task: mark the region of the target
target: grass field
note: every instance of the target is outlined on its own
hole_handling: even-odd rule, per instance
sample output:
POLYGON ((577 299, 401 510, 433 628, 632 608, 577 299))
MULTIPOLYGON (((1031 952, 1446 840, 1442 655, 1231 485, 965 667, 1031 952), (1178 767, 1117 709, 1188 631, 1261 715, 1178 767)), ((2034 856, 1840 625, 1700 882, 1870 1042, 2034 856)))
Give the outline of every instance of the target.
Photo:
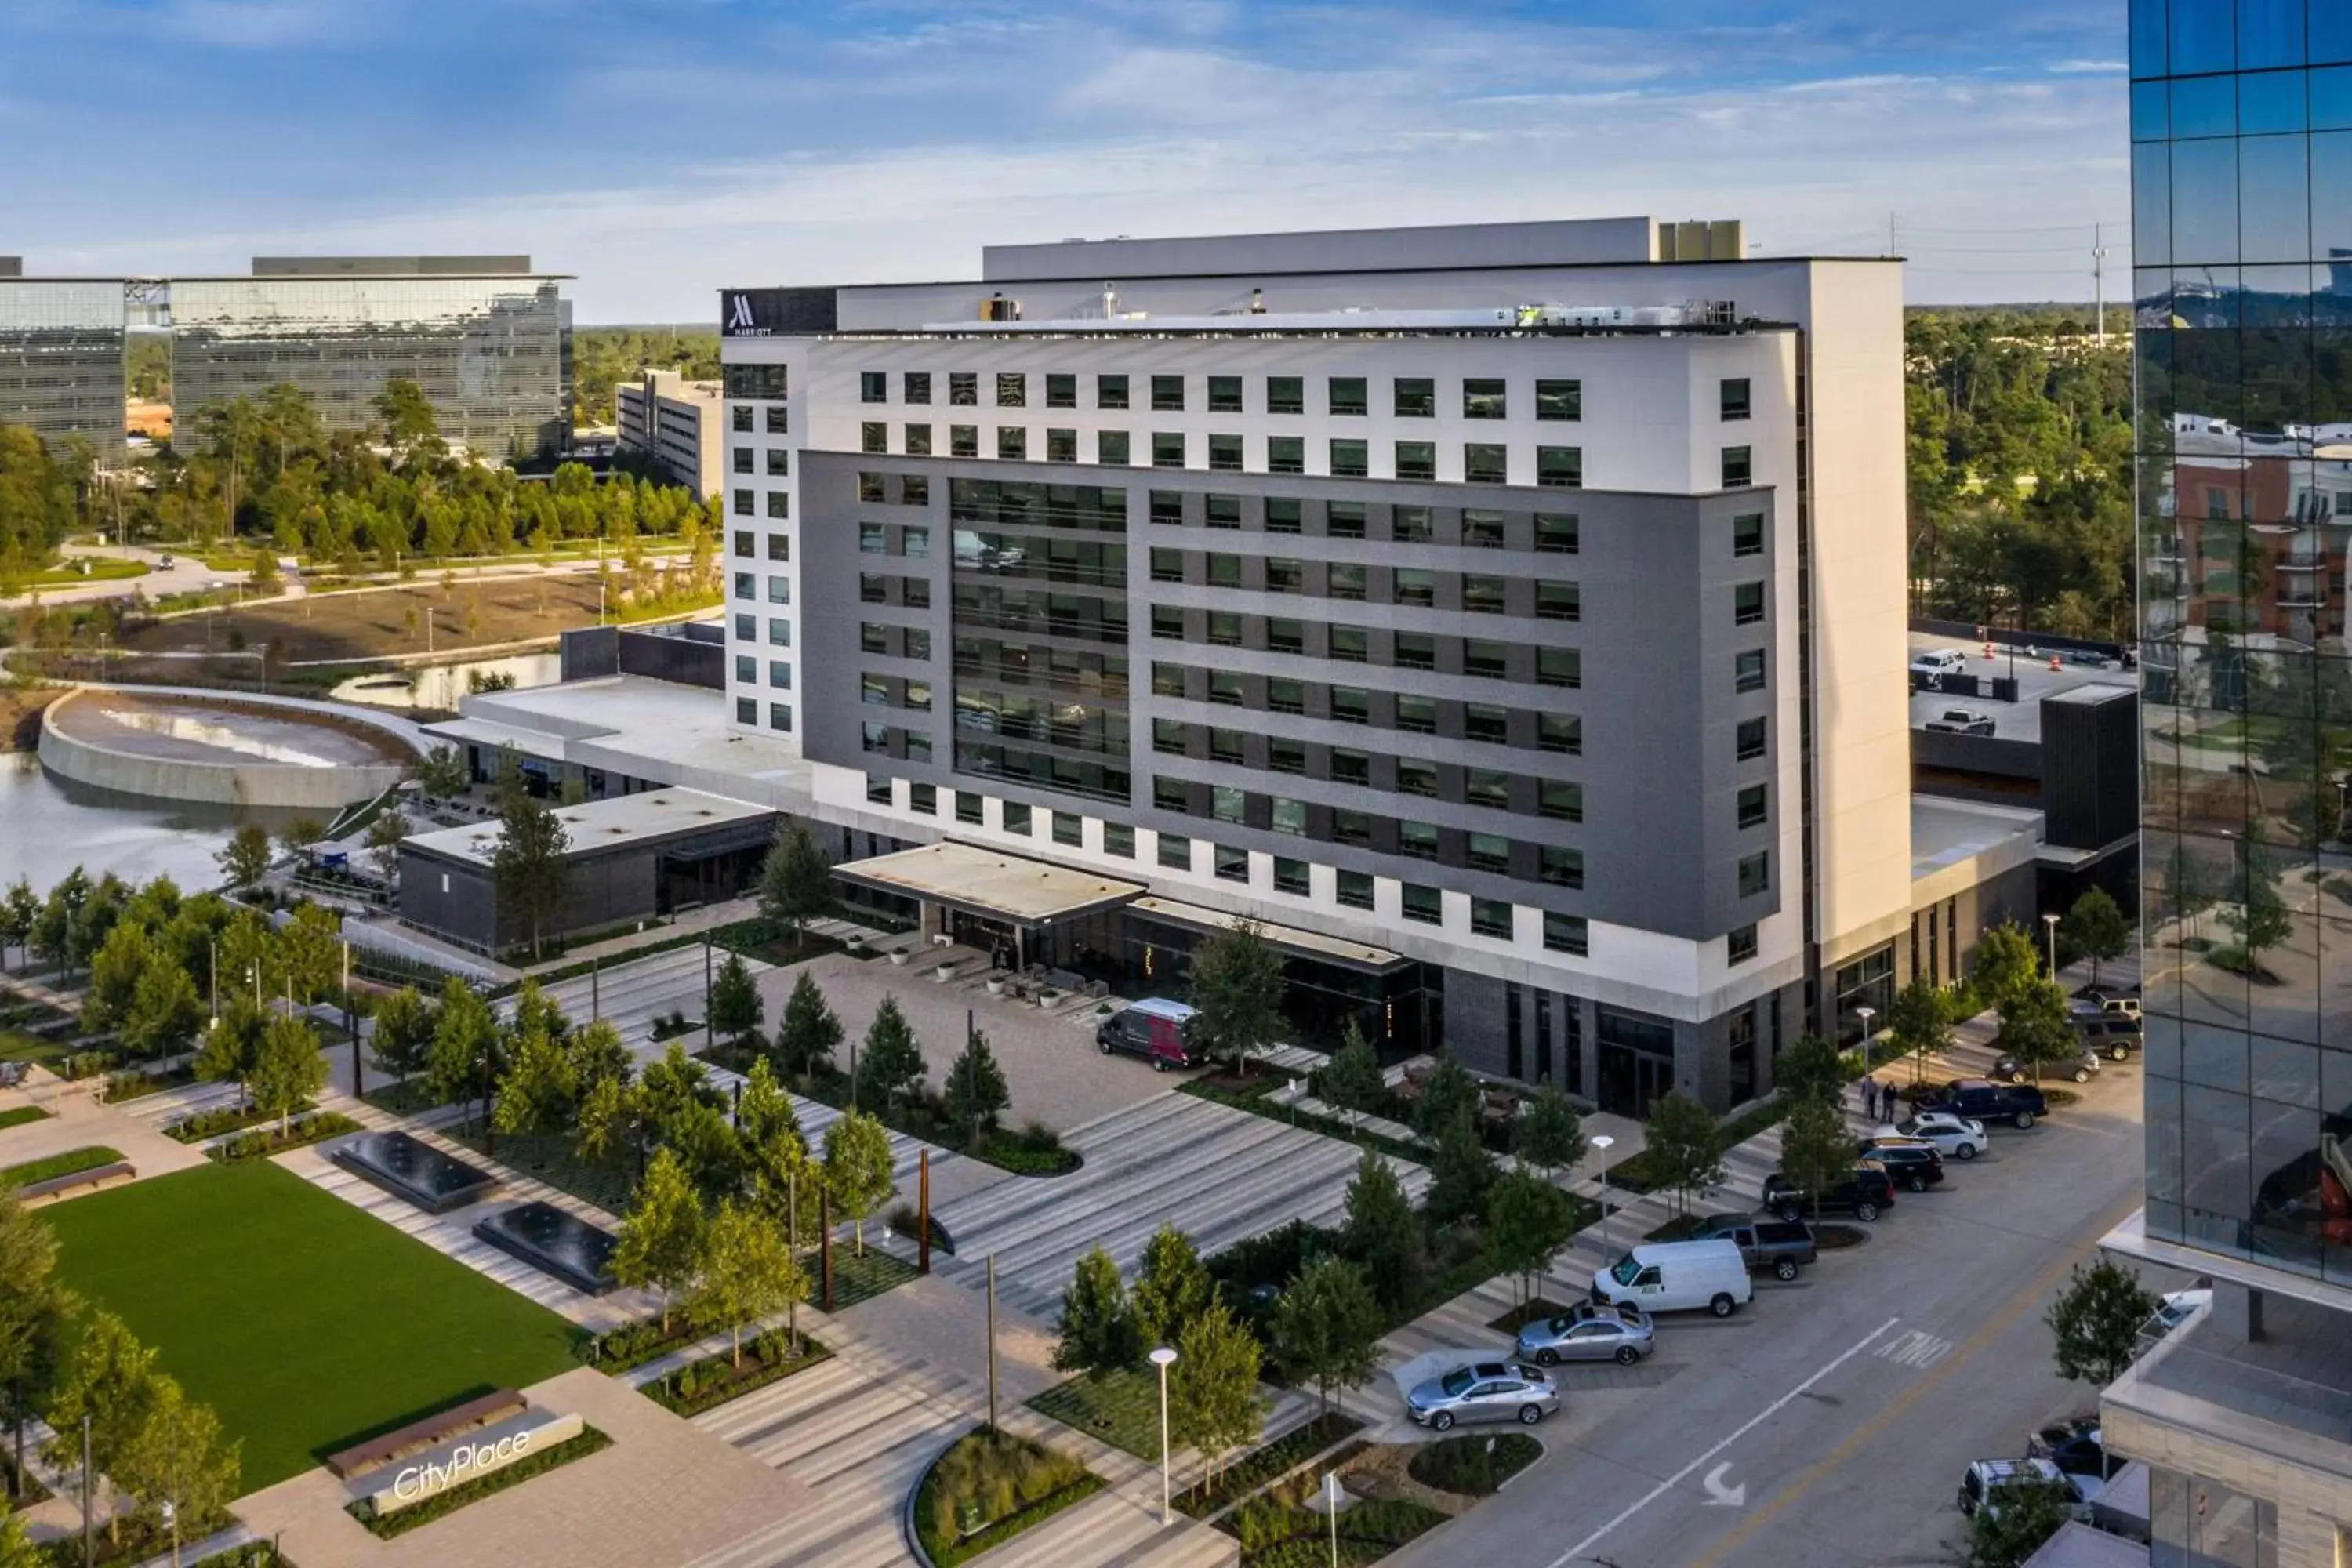
POLYGON ((78 1199, 44 1213, 60 1239, 60 1280, 122 1318, 195 1399, 214 1407, 228 1435, 245 1440, 243 1489, 254 1490, 309 1468, 326 1454, 496 1387, 519 1387, 570 1369, 574 1329, 565 1321, 268 1162, 205 1167, 78 1199))

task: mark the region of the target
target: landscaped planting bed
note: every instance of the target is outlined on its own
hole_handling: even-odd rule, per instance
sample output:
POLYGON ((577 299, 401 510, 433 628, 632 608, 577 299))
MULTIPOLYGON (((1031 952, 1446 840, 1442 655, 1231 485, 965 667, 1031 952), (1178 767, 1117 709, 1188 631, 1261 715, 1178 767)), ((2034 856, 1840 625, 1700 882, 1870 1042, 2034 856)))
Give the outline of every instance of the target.
POLYGON ((329 1139, 362 1130, 360 1123, 338 1112, 319 1112, 294 1121, 283 1133, 275 1125, 254 1130, 206 1149, 207 1157, 218 1163, 232 1163, 261 1159, 329 1139))
POLYGON ((1174 1500, 1178 1510, 1197 1520, 1210 1517, 1231 1501, 1285 1475, 1288 1471, 1361 1430, 1363 1423, 1338 1411, 1328 1411, 1286 1436, 1261 1447, 1220 1472, 1213 1480, 1179 1494, 1174 1500))
POLYGON ((1538 1440, 1524 1434, 1507 1432, 1491 1436, 1458 1436, 1422 1447, 1410 1460, 1409 1472, 1413 1480, 1441 1491, 1474 1498, 1491 1496, 1502 1484, 1541 1456, 1544 1448, 1538 1440))
POLYGON ((48 1118, 50 1114, 47 1110, 35 1106, 25 1106, 0 1111, 0 1130, 38 1121, 48 1118))
MULTIPOLYGON (((929 1094, 917 1103, 894 1103, 875 1113, 891 1130, 953 1150, 1013 1173, 1036 1176, 1057 1176, 1076 1172, 1083 1162, 1076 1151, 1065 1148, 1055 1131, 1034 1121, 1018 1129, 1000 1129, 975 1142, 967 1138, 964 1129, 948 1122, 940 1097, 929 1094)), ((815 1075, 802 1090, 809 1097, 836 1109, 848 1107, 852 1088, 846 1073, 832 1072, 815 1075)), ((739 1051, 723 1059, 719 1047, 704 1056, 743 1071, 749 1068, 745 1054, 739 1051)))
POLYGON ((119 1151, 107 1146, 86 1146, 0 1169, 0 1192, 6 1192, 121 1162, 124 1158, 119 1151))
POLYGON ((380 1539, 391 1539, 449 1515, 475 1502, 612 1446, 612 1438, 593 1426, 585 1426, 578 1436, 377 1519, 366 1500, 347 1504, 347 1511, 380 1539))
POLYGON ((1083 1375, 1049 1388, 1026 1402, 1031 1408, 1142 1459, 1157 1463, 1160 1456, 1160 1409, 1157 1373, 1125 1368, 1097 1375, 1083 1375))
MULTIPOLYGON (((836 1240, 834 1248, 835 1288, 833 1310, 837 1311, 872 1299, 920 1277, 915 1266, 877 1247, 868 1247, 862 1258, 846 1244, 836 1240)), ((811 1301, 820 1303, 820 1260, 815 1251, 803 1251, 797 1256, 810 1281, 811 1301)))
POLYGON ((964 1436, 942 1454, 922 1479, 915 1500, 914 1521, 922 1549, 935 1568, 953 1568, 1039 1524, 1098 1490, 1102 1480, 1076 1462, 1029 1440, 984 1427, 964 1436))
POLYGON ((577 1159, 569 1134, 536 1133, 501 1133, 496 1138, 494 1153, 486 1146, 478 1119, 469 1130, 463 1125, 438 1129, 441 1135, 615 1215, 625 1215, 632 1205, 635 1184, 634 1166, 591 1165, 577 1159))
POLYGON ((738 1368, 730 1352, 701 1359, 644 1386, 640 1391, 677 1415, 689 1417, 751 1393, 830 1359, 831 1352, 819 1342, 802 1335, 796 1348, 785 1330, 765 1331, 744 1342, 742 1364, 738 1368))
MULTIPOLYGON (((198 1143, 218 1136, 278 1120, 276 1114, 252 1106, 231 1106, 195 1113, 168 1124, 163 1130, 166 1136, 184 1143, 198 1143)), ((312 1106, 307 1102, 297 1109, 297 1114, 313 1110, 312 1106)))
POLYGON ((116 1104, 188 1085, 196 1081, 192 1068, 180 1067, 163 1070, 132 1069, 110 1074, 100 1097, 103 1103, 116 1104))
MULTIPOLYGON (((1331 1523, 1329 1516, 1305 1506, 1321 1485, 1318 1476, 1301 1476, 1244 1500, 1217 1524, 1240 1541, 1242 1568, 1320 1568, 1331 1561, 1331 1523)), ((1339 1562, 1346 1568, 1372 1563, 1448 1520, 1450 1515, 1412 1501, 1398 1499, 1360 1500, 1339 1514, 1339 1562)))
POLYGON ((1274 1104, 1268 1097, 1289 1081, 1283 1074, 1261 1066, 1246 1080, 1225 1077, 1192 1078, 1179 1086, 1179 1091, 1343 1141, 1403 1163, 1426 1163, 1430 1153, 1416 1143, 1410 1144, 1359 1128, 1340 1119, 1301 1112, 1293 1106, 1274 1104))

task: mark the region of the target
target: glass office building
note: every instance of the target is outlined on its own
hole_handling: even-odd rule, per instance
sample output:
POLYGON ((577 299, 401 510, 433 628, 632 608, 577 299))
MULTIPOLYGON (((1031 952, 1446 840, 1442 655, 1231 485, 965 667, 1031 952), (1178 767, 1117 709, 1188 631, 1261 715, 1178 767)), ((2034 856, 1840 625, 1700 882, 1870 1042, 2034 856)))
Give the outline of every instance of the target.
POLYGON ((259 395, 277 383, 292 382, 307 393, 330 430, 362 429, 373 421, 372 401, 390 379, 416 381, 435 405, 442 436, 490 460, 561 450, 570 445, 572 380, 571 309, 555 277, 544 275, 427 276, 264 276, 174 279, 172 285, 173 403, 183 423, 211 405, 259 395))
POLYGON ((101 465, 118 464, 124 451, 125 345, 124 284, 119 279, 26 279, 0 277, 0 422, 31 427, 55 452, 75 436, 86 441, 101 465))

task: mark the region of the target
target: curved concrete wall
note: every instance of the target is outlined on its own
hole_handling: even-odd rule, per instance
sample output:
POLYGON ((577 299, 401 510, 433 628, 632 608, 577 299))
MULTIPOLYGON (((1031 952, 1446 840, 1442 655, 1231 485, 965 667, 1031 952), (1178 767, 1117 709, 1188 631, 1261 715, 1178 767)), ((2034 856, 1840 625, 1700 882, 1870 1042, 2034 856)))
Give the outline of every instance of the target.
MULTIPOLYGON (((37 751, 42 765, 62 777, 97 788, 151 798, 252 806, 297 808, 330 814, 351 803, 370 798, 401 782, 405 771, 394 763, 315 767, 262 762, 215 763, 139 754, 65 732, 45 714, 37 751)), ((52 705, 51 714, 64 710, 80 694, 69 693, 52 705)))

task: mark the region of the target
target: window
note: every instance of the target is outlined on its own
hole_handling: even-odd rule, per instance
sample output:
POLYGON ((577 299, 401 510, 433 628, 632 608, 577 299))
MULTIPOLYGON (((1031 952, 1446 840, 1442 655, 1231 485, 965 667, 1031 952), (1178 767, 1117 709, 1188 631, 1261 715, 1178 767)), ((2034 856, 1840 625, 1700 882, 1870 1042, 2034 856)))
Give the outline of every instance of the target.
POLYGON ((740 405, 733 407, 731 413, 731 428, 739 433, 752 433, 754 429, 753 409, 749 405, 740 405))
POLYGON ((1762 826, 1768 818, 1767 787, 1760 784, 1741 788, 1737 796, 1737 824, 1741 830, 1762 826))
POLYGON ((739 557, 753 557, 756 553, 754 531, 740 530, 733 533, 730 553, 739 557))
POLYGON ((1369 846, 1372 839, 1372 819, 1368 813, 1335 807, 1332 818, 1334 839, 1339 843, 1354 846, 1369 846))
MULTIPOLYGON (((1245 706, 1244 684, 1245 677, 1236 672, 1213 669, 1208 676, 1208 700, 1213 705, 1245 706)), ((1212 752, 1218 760, 1238 763, 1242 761, 1242 745, 1240 731, 1212 731, 1212 752)))
POLYGON ((1334 416, 1363 416, 1369 413, 1367 381, 1360 377, 1333 377, 1328 383, 1328 412, 1334 416))
MULTIPOLYGON (((785 478, 790 474, 790 453, 788 448, 770 448, 765 454, 765 470, 770 477, 785 478)), ((928 451, 928 426, 919 426, 925 433, 926 451, 928 451)), ((919 427, 910 426, 910 440, 912 430, 919 427)))
POLYGON ((1399 542, 1431 542, 1433 538, 1430 508, 1401 505, 1391 508, 1391 538, 1399 542))
POLYGON ((910 474, 900 476, 900 504, 910 506, 928 505, 929 479, 928 475, 910 474))
POLYGON ((1427 441, 1401 441, 1394 443, 1394 477, 1401 480, 1435 480, 1435 443, 1427 441))
POLYGON ((1398 668, 1433 670, 1435 662, 1435 638, 1428 634, 1400 632, 1394 635, 1393 664, 1398 668))
POLYGON ((1330 691, 1331 717, 1335 721, 1369 725, 1370 719, 1369 692, 1361 689, 1335 686, 1330 691))
POLYGON ((1581 754, 1581 716, 1548 713, 1538 715, 1538 746, 1542 751, 1568 754, 1581 754))
POLYGON ((1308 861, 1276 856, 1272 862, 1273 882, 1276 891, 1295 896, 1306 897, 1310 891, 1310 874, 1308 861))
POLYGON ((789 521, 789 508, 790 497, 788 493, 780 490, 769 492, 767 496, 766 514, 771 521, 789 521))
POLYGON ((1466 836, 1465 861, 1472 869, 1507 874, 1510 868, 1510 840, 1499 835, 1473 833, 1466 836))
POLYGON ((1508 744, 1509 710, 1501 706, 1479 703, 1465 704, 1465 738, 1475 742, 1496 744, 1508 744))
POLYGON ((1538 785, 1538 815, 1549 818, 1575 822, 1583 821, 1581 784, 1560 781, 1544 780, 1538 785))
POLYGON ((975 458, 979 455, 978 426, 970 425, 950 425, 950 456, 958 458, 975 458))
POLYGON ((1102 850, 1107 855, 1133 859, 1136 852, 1135 830, 1131 825, 1105 822, 1103 833, 1102 850))
POLYGON ((735 473, 745 475, 752 474, 755 470, 755 450, 750 447, 737 447, 732 450, 732 467, 735 473))
POLYGON ((746 572, 738 572, 733 574, 733 597, 751 599, 757 597, 757 574, 746 572))
POLYGON ((1438 794, 1438 770, 1435 762, 1417 759, 1400 759, 1396 764, 1396 789, 1401 794, 1434 798, 1438 794))
POLYGON ((1246 883, 1249 879, 1249 855, 1245 849, 1219 845, 1213 847, 1213 864, 1214 876, 1220 879, 1246 883))
POLYGON ((1762 649, 1738 652, 1735 657, 1735 689, 1740 693, 1763 689, 1766 684, 1766 655, 1762 649))
POLYGON ((1154 374, 1150 378, 1151 407, 1153 411, 1182 411, 1184 407, 1184 378, 1181 375, 1154 374))
POLYGON ((1473 379, 1464 381, 1464 418, 1498 420, 1507 418, 1507 407, 1505 382, 1499 379, 1473 379))
POLYGON ((1580 889, 1584 886, 1584 865, 1581 849, 1547 845, 1540 847, 1538 858, 1538 876, 1540 880, 1554 885, 1580 889))
POLYGON ((1184 667, 1170 663, 1154 662, 1151 666, 1151 689, 1153 695, 1182 699, 1187 694, 1184 667))
POLYGON ((904 649, 903 656, 910 659, 929 660, 931 651, 930 632, 925 629, 905 628, 903 632, 904 649))
POLYGON ((978 793, 961 790, 954 792, 955 814, 958 822, 971 825, 981 825, 984 819, 984 797, 978 793))
POLYGON ((1305 567, 1302 562, 1291 558, 1269 557, 1265 560, 1265 591, 1275 594, 1293 595, 1303 594, 1305 587, 1305 567))
POLYGON ((1503 614, 1507 610, 1507 580, 1500 575, 1467 574, 1463 579, 1463 608, 1465 612, 1486 614, 1503 614))
POLYGON ((1244 437, 1237 434, 1211 434, 1208 437, 1208 463, 1211 469, 1222 471, 1240 471, 1244 466, 1244 437))
POLYGON ((1365 627, 1334 625, 1328 627, 1328 657, 1335 660, 1349 662, 1367 662, 1369 655, 1369 632, 1365 627))
POLYGON ((1366 440, 1333 438, 1329 444, 1331 477, 1358 478, 1369 477, 1369 444, 1366 440))
POLYGON ((1159 432, 1151 436, 1152 466, 1159 468, 1182 468, 1185 463, 1185 436, 1181 433, 1159 432))
POLYGON ((1180 583, 1183 581, 1183 552, 1179 550, 1154 548, 1150 552, 1150 569, 1151 580, 1157 582, 1180 583))
POLYGON ((756 683, 758 673, 758 659, 753 655, 737 655, 734 660, 734 679, 738 683, 756 683))
MULTIPOLYGON (((888 449, 887 423, 877 421, 862 422, 860 428, 860 451, 868 454, 886 454, 888 449)), ((749 472, 749 465, 747 461, 741 467, 743 471, 749 472)), ((742 455, 746 459, 751 455, 747 452, 742 455)))
POLYGON ((1737 584, 1734 590, 1735 608, 1735 624, 1742 626, 1759 623, 1765 619, 1765 584, 1761 582, 1737 584))
POLYGON ((860 648, 863 653, 884 655, 888 652, 889 627, 877 623, 860 623, 860 648))
POLYGON ((1394 571, 1391 603, 1402 605, 1434 606, 1434 574, 1427 570, 1412 568, 1399 568, 1394 571))
POLYGON ((1097 377, 1097 409, 1125 410, 1129 407, 1129 380, 1126 374, 1103 374, 1097 377))
POLYGON ((1538 552, 1579 553, 1580 546, 1580 528, 1579 517, 1573 514, 1537 513, 1536 518, 1536 548, 1538 552))
POLYGON ((1464 673, 1475 678, 1502 679, 1508 678, 1508 645, 1498 642, 1472 639, 1465 643, 1464 673))
POLYGON ((908 372, 902 375, 902 402, 912 405, 929 405, 931 401, 931 374, 920 372, 908 372))
POLYGON ((1267 413, 1280 415, 1299 415, 1305 412, 1304 378, 1299 376, 1269 376, 1266 381, 1267 413))
POLYGON ((1751 393, 1749 378, 1726 378, 1719 383, 1719 397, 1720 417, 1725 421, 1738 421, 1749 419, 1751 411, 1751 393))
POLYGON ((887 373, 869 371, 860 373, 861 402, 867 404, 884 404, 887 402, 887 373))
POLYGON ((1543 918, 1543 946, 1549 951, 1580 956, 1589 954, 1589 926, 1586 918, 1546 911, 1543 918))
POLYGON ((1754 923, 1733 930, 1727 936, 1727 962, 1735 964, 1752 960, 1758 953, 1758 928, 1754 923))
POLYGON ((1076 378, 1074 374, 1050 373, 1045 375, 1045 405, 1050 408, 1074 409, 1077 406, 1076 395, 1076 378))
POLYGON ((1581 447, 1539 447, 1538 450, 1537 480, 1538 486, 1548 488, 1580 489, 1582 482, 1581 447))
POLYGON ((1067 847, 1082 847, 1084 820, 1078 814, 1064 811, 1056 811, 1052 814, 1051 828, 1053 840, 1055 844, 1067 847))
POLYGON ((909 806, 911 811, 925 816, 936 816, 938 810, 937 785, 927 783, 911 783, 909 788, 909 806))
POLYGON ((929 456, 932 454, 932 426, 927 423, 910 423, 904 427, 905 453, 910 456, 929 456))
MULTIPOLYGON (((1267 472, 1274 474, 1301 474, 1305 472, 1304 437, 1275 436, 1267 437, 1267 472)), ((1297 502, 1293 501, 1294 514, 1297 502)), ((1269 521, 1269 531, 1273 531, 1269 521)))
POLYGON ((1367 507, 1364 502, 1334 500, 1326 504, 1326 531, 1328 537, 1360 540, 1366 537, 1367 507))
POLYGON ((1395 699, 1396 728, 1401 731, 1418 733, 1434 733, 1436 730, 1436 703, 1433 698, 1400 694, 1395 699))
POLYGON ((1005 802, 1003 806, 1002 826, 1006 833, 1028 837, 1032 831, 1032 807, 1025 803, 1005 802))
MULTIPOLYGON (((788 647, 792 646, 792 622, 785 618, 771 618, 767 624, 768 640, 771 646, 788 647)), ((928 645, 926 641, 924 653, 928 654, 928 645)), ((911 647, 908 655, 912 657, 911 647)))
POLYGON ((1538 618, 1568 621, 1580 620, 1580 584, 1573 582, 1541 582, 1537 584, 1536 613, 1538 618))
POLYGON ((1330 774, 1333 782, 1361 786, 1370 784, 1370 758, 1368 753, 1344 748, 1334 748, 1330 755, 1330 774))
POLYGON ((1273 617, 1266 621, 1267 650, 1285 654, 1302 655, 1306 652, 1304 623, 1297 619, 1273 617))
POLYGON ((1106 466, 1127 466, 1131 463, 1129 433, 1122 431, 1101 430, 1097 433, 1097 462, 1106 466))
POLYGON ((1513 905, 1507 900, 1473 898, 1470 901, 1471 928, 1474 934, 1507 940, 1514 935, 1516 912, 1513 905))
POLYGON ((1182 755, 1188 752, 1192 726, 1182 721, 1156 719, 1152 722, 1153 751, 1163 754, 1182 755))
POLYGON ((1301 503, 1295 498, 1268 498, 1264 501, 1265 532, 1282 534, 1298 534, 1302 532, 1301 521, 1302 512, 1301 503))
POLYGON ((1305 682, 1292 679, 1270 679, 1267 684, 1267 709, 1272 711, 1296 715, 1305 712, 1305 682))
POLYGON ((929 608, 930 602, 930 587, 927 581, 915 578, 906 578, 902 581, 902 602, 907 608, 929 608))
POLYGON ((1464 447, 1465 479, 1465 483, 1502 485, 1507 482, 1507 447, 1499 444, 1470 443, 1464 447))
POLYGON ((1335 600, 1360 601, 1365 599, 1368 573, 1365 565, 1355 563, 1331 563, 1328 569, 1328 596, 1335 600))
POLYGON ((1737 863, 1738 897, 1745 898, 1767 892, 1769 888, 1769 851, 1763 851, 1742 858, 1737 863))
POLYGON ((887 527, 881 523, 867 522, 859 524, 859 547, 861 554, 882 554, 887 552, 887 527))
POLYGON ((1733 553, 1736 557, 1759 555, 1764 552, 1764 517, 1760 514, 1743 514, 1733 519, 1733 553))
POLYGON ((770 562, 787 563, 791 560, 790 536, 778 533, 768 536, 766 546, 766 556, 770 562))
MULTIPOLYGON (((772 435, 789 435, 789 410, 783 405, 770 405, 764 411, 764 426, 766 433, 772 435)), ((771 453, 771 472, 784 471, 775 466, 775 458, 782 454, 771 453)))
POLYGON ((750 640, 756 636, 758 621, 756 616, 739 613, 734 617, 734 635, 738 639, 750 640))
POLYGON ((1740 721, 1736 730, 1736 758, 1739 761, 1752 760, 1765 756, 1767 749, 1767 720, 1759 717, 1740 721))
POLYGON ((1462 544, 1470 548, 1500 549, 1507 547, 1506 520, 1502 512, 1480 509, 1466 509, 1462 516, 1462 544))
POLYGON ((1406 883, 1401 885, 1402 918, 1415 922, 1433 925, 1442 924, 1443 917, 1442 893, 1436 888, 1406 883))
POLYGON ((977 379, 976 373, 950 373, 949 376, 949 403, 952 405, 970 406, 978 405, 977 379))
POLYGON ((782 732, 791 732, 793 727, 793 708, 790 703, 772 702, 768 704, 769 728, 772 731, 782 732))
POLYGON ((790 690, 793 685, 793 667, 789 662, 772 659, 767 664, 767 684, 772 688, 790 690))
POLYGON ((1076 462, 1077 458, 1077 432, 1074 429, 1048 428, 1045 437, 1045 458, 1050 462, 1076 462))
POLYGON ((1369 910, 1374 907, 1373 878, 1368 873, 1341 869, 1337 874, 1336 891, 1337 900, 1341 906, 1369 910))
POLYGON ((1244 406, 1242 378, 1236 375, 1212 375, 1207 377, 1206 394, 1208 409, 1212 412, 1243 412, 1244 406))
POLYGON ((1213 645, 1237 647, 1243 643, 1243 616, 1237 612, 1210 611, 1207 619, 1207 641, 1213 645))
POLYGON ((1185 637, 1184 616, 1181 607, 1154 605, 1151 611, 1151 634, 1154 638, 1182 641, 1185 637))
POLYGON ((732 498, 732 507, 734 514, 740 516, 755 516, 755 492, 750 489, 735 489, 732 498))
POLYGON ((1723 447, 1721 455, 1721 489, 1745 488, 1752 483, 1751 448, 1746 446, 1723 447))
POLYGON ((1192 868, 1192 841, 1186 837, 1163 832, 1158 836, 1158 863, 1161 868, 1189 872, 1192 868))
POLYGON ((1496 770, 1473 768, 1466 771, 1465 785, 1465 798, 1468 805, 1495 809, 1509 809, 1510 775, 1496 770))
POLYGON ((1307 767, 1307 753, 1304 742, 1279 736, 1268 740, 1268 768, 1275 772, 1294 774, 1304 774, 1307 767))
POLYGON ((889 806, 893 805, 893 781, 887 775, 868 773, 866 777, 866 797, 868 803, 889 806))
POLYGON ((1024 460, 1026 457, 1026 430, 1020 427, 1000 427, 997 431, 997 458, 1006 460, 1024 460))
POLYGON ((1426 378, 1397 378, 1393 384, 1394 413, 1397 417, 1433 417, 1436 412, 1435 381, 1426 378))
POLYGON ((1540 421, 1580 421, 1580 382, 1576 380, 1543 379, 1537 381, 1535 392, 1536 417, 1540 421))

